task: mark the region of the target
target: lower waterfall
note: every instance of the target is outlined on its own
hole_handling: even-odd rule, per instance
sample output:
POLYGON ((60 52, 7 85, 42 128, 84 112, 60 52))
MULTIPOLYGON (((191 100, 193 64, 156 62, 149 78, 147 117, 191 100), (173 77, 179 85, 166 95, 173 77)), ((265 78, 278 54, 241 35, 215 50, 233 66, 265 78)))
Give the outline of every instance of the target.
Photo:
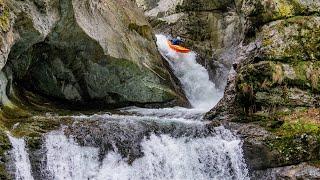
POLYGON ((26 144, 24 139, 19 139, 14 137, 10 135, 8 135, 8 137, 12 145, 12 149, 10 154, 12 154, 13 160, 15 165, 14 169, 15 169, 14 175, 17 180, 33 180, 33 177, 31 173, 31 166, 27 150, 26 149, 26 144))
POLYGON ((117 151, 109 152, 101 163, 98 158, 99 148, 82 147, 62 134, 55 132, 47 135, 45 144, 47 151, 47 168, 52 176, 49 178, 56 179, 71 179, 75 180, 79 179, 114 180, 144 179, 163 180, 167 179, 182 180, 192 180, 197 179, 201 180, 212 179, 246 179, 247 173, 242 157, 241 145, 241 141, 224 128, 218 127, 219 134, 213 137, 197 138, 186 138, 188 137, 175 138, 165 135, 158 136, 153 134, 141 142, 143 157, 136 160, 130 165, 127 163, 127 159, 123 158, 117 151))

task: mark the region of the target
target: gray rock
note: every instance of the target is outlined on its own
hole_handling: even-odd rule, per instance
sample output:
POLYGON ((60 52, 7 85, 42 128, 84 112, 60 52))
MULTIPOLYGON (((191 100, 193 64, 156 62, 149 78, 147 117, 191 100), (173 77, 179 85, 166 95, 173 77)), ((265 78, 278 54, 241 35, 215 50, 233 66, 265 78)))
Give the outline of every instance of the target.
POLYGON ((266 170, 258 171, 253 172, 251 179, 256 180, 262 179, 267 180, 311 180, 320 179, 320 170, 319 168, 306 163, 301 163, 301 164, 293 166, 291 166, 276 168, 266 170))
POLYGON ((12 79, 19 87, 13 91, 27 90, 60 103, 77 106, 86 105, 114 107, 129 105, 157 104, 161 105, 187 105, 187 101, 179 86, 179 82, 173 78, 171 71, 159 54, 156 47, 151 27, 140 12, 131 1, 93 1, 89 0, 83 1, 58 1, 54 0, 40 1, 17 1, 13 0, 8 2, 8 6, 13 17, 13 29, 16 33, 5 68, 5 72, 12 72, 12 79))

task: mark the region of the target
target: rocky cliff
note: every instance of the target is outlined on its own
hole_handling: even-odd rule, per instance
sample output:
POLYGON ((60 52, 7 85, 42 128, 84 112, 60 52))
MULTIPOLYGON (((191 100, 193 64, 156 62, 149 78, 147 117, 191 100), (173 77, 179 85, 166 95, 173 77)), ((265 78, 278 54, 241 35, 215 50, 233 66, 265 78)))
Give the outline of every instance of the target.
POLYGON ((244 0, 239 11, 246 20, 246 28, 241 50, 233 61, 237 63, 236 72, 230 75, 224 98, 212 111, 207 114, 206 118, 212 120, 218 119, 229 122, 230 127, 238 131, 243 137, 245 141, 244 148, 251 171, 258 170, 253 179, 280 179, 284 178, 293 179, 308 179, 319 178, 319 173, 309 166, 316 165, 320 157, 319 136, 320 119, 319 98, 319 78, 320 18, 320 1, 294 1, 262 0, 256 1, 244 0), (309 162, 299 166, 263 171, 270 168, 299 164, 303 162, 309 162))
POLYGON ((0 59, 1 77, 1 101, 7 113, 17 104, 29 107, 30 105, 43 106, 44 101, 52 105, 61 104, 68 108, 75 108, 87 107, 97 108, 106 107, 110 108, 131 105, 138 105, 143 106, 148 104, 167 105, 187 104, 183 94, 179 88, 178 84, 158 52, 154 41, 154 37, 151 27, 142 14, 131 1, 124 0, 118 1, 59 1, 55 0, 37 1, 21 1, 10 0, 1 2, 1 55, 0 59))

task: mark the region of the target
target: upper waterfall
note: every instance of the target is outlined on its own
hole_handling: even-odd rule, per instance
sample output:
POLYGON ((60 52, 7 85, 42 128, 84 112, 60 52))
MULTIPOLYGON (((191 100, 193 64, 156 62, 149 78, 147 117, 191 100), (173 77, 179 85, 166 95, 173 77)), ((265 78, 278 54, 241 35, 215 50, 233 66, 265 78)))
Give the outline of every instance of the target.
POLYGON ((195 60, 197 56, 195 52, 185 53, 178 53, 171 49, 168 44, 168 38, 164 35, 156 35, 158 48, 163 57, 167 60, 174 71, 174 73, 181 82, 186 95, 191 104, 193 108, 205 110, 209 110, 215 106, 223 96, 223 91, 218 89, 213 82, 209 80, 209 76, 207 70, 195 60))

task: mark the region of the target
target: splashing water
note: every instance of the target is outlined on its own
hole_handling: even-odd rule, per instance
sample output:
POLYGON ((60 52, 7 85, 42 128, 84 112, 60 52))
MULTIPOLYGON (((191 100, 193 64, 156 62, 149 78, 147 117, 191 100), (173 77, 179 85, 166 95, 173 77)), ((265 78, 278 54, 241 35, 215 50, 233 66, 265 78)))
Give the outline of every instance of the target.
POLYGON ((235 137, 226 129, 219 127, 220 135, 204 138, 189 138, 185 137, 177 138, 173 138, 167 135, 152 135, 147 139, 146 137, 141 143, 142 151, 144 156, 136 160, 130 165, 127 162, 117 151, 109 152, 103 160, 101 165, 98 159, 98 148, 81 147, 71 139, 66 138, 63 134, 55 132, 48 134, 46 138, 47 158, 48 161, 47 168, 54 179, 62 179, 83 180, 87 179, 102 180, 138 180, 142 179, 161 180, 171 179, 174 180, 192 180, 197 179, 201 180, 214 179, 218 180, 223 179, 227 180, 236 179, 247 179, 247 172, 242 158, 241 141, 235 137))
POLYGON ((209 110, 215 106, 223 96, 223 91, 216 88, 214 83, 209 80, 209 76, 207 70, 202 66, 196 62, 196 55, 194 52, 186 53, 178 53, 170 48, 167 42, 168 40, 166 36, 162 35, 156 35, 157 39, 157 44, 160 52, 167 60, 171 66, 174 71, 174 74, 178 77, 182 84, 186 95, 192 106, 197 109, 202 109, 205 111, 209 110))
POLYGON ((94 177, 99 166, 98 155, 98 149, 90 147, 81 147, 76 144, 73 139, 69 139, 60 132, 53 132, 46 136, 45 145, 47 150, 46 157, 47 161, 46 165, 46 169, 49 173, 48 174, 48 179, 65 180, 84 180, 91 179, 94 177))
POLYGON ((33 178, 31 172, 31 166, 28 153, 27 153, 25 140, 24 139, 20 139, 13 137, 10 135, 8 135, 8 137, 12 145, 12 148, 11 153, 13 157, 15 164, 15 178, 18 180, 33 180, 33 178))

